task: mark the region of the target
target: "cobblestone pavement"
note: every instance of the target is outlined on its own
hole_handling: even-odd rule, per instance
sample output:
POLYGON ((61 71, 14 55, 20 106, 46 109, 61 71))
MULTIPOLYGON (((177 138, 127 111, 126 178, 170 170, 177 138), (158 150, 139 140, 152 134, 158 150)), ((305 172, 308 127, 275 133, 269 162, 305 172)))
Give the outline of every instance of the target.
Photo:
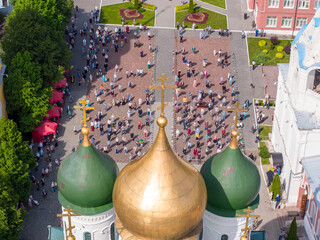
POLYGON ((179 142, 184 144, 175 144, 177 153, 186 158, 190 154, 189 158, 192 156, 195 162, 206 160, 207 156, 211 156, 217 152, 217 146, 219 141, 221 141, 222 149, 226 146, 226 142, 230 140, 230 136, 231 128, 235 114, 229 114, 228 107, 233 109, 231 93, 233 86, 229 84, 228 77, 228 73, 231 73, 231 63, 226 67, 217 66, 217 61, 219 57, 219 50, 221 50, 221 59, 225 59, 224 54, 227 53, 227 61, 230 62, 231 57, 230 55, 229 38, 208 38, 204 40, 197 37, 187 37, 181 44, 179 40, 176 41, 177 52, 176 59, 176 72, 181 70, 181 79, 185 85, 179 92, 178 103, 175 110, 175 130, 180 136, 175 135, 178 143, 179 142), (199 99, 199 90, 203 90, 205 95, 203 102, 209 104, 210 100, 208 93, 213 90, 214 103, 211 110, 207 108, 201 109, 196 107, 194 103, 194 99, 199 99), (192 114, 189 110, 183 117, 186 106, 194 108, 195 114, 192 114), (199 128, 199 147, 196 146, 196 128, 199 128), (192 61, 192 67, 188 67, 187 63, 183 63, 183 57, 192 61), (195 147, 201 155, 200 159, 193 154, 195 147), (187 142, 191 142, 191 148, 184 153, 182 149, 187 148, 187 142), (187 70, 195 72, 195 76, 187 77, 187 70), (190 118, 188 126, 184 129, 183 121, 188 120, 186 119, 190 118), (196 125, 198 115, 201 115, 200 125, 196 125), (203 67, 203 59, 207 59, 207 66, 203 67), (208 132, 205 128, 204 123, 209 122, 208 132), (214 124, 219 117, 222 124, 214 124), (207 79, 201 75, 206 71, 207 73, 207 79), (207 80, 210 81, 209 88, 205 85, 207 80), (223 84, 219 84, 221 76, 223 79, 223 84), (225 98, 225 106, 223 106, 222 98, 225 98), (222 86, 226 87, 225 93, 223 93, 222 86), (183 104, 184 97, 187 101, 187 104, 183 104), (181 53, 183 47, 185 50, 185 54, 181 53), (191 131, 189 135, 187 128, 190 128, 191 131), (223 129, 225 129, 225 135, 222 134, 223 129), (196 49, 193 53, 192 48, 195 47, 196 49), (218 95, 222 96, 218 101, 218 95), (196 81, 196 88, 193 81, 196 81), (216 51, 216 55, 214 57, 214 51, 216 51), (194 119, 192 115, 197 116, 194 119), (203 111, 203 116, 200 112, 203 111), (183 119, 178 121, 179 118, 183 119))
MULTIPOLYGON (((152 125, 151 112, 151 105, 146 105, 146 92, 152 84, 153 70, 153 53, 149 49, 149 44, 154 47, 154 37, 150 41, 145 33, 140 34, 138 39, 143 45, 140 47, 134 47, 134 38, 133 32, 125 35, 129 41, 116 53, 109 42, 105 46, 110 48, 108 53, 109 59, 109 68, 106 75, 104 69, 102 73, 106 76, 107 82, 103 82, 101 77, 94 78, 93 83, 89 85, 87 99, 90 99, 90 106, 96 108, 88 114, 93 124, 100 110, 102 113, 101 124, 104 128, 102 134, 98 127, 90 133, 90 139, 95 138, 94 144, 101 149, 107 146, 108 138, 108 126, 107 121, 110 120, 115 123, 112 129, 113 133, 116 128, 116 134, 111 134, 111 138, 110 145, 107 150, 108 154, 116 161, 125 162, 135 158, 149 148, 150 124, 152 125), (123 99, 127 99, 128 93, 131 101, 117 106, 111 102, 123 99), (122 134, 121 127, 118 122, 124 123, 128 121, 128 125, 126 133, 122 134), (137 77, 136 75, 137 69, 143 69, 143 77, 140 76, 140 71, 137 77), (99 105, 94 91, 99 92, 98 97, 102 99, 99 105), (136 143, 137 140, 144 140, 143 147, 136 143), (128 103, 136 104, 137 109, 130 108, 128 103), (100 94, 100 89, 102 85, 104 88, 104 94, 100 94), (111 94, 111 84, 113 84, 114 97, 111 94), (117 81, 114 83, 114 74, 117 73, 117 81), (142 109, 142 114, 140 118, 138 110, 142 109), (115 66, 119 65, 119 71, 116 72, 115 66), (150 61, 151 67, 149 70, 147 62, 150 61), (119 151, 117 154, 115 148, 117 144, 119 151), (131 88, 128 85, 129 81, 133 84, 131 88), (141 122, 141 130, 138 126, 138 122, 141 122), (130 137, 131 133, 134 133, 134 139, 130 137), (143 57, 140 56, 140 51, 143 51, 143 57), (130 72, 127 79, 126 71, 130 72), (139 99, 141 99, 142 105, 139 104, 139 99), (148 117, 150 123, 146 124, 148 117), (122 88, 120 93, 119 84, 122 88), (146 135, 141 134, 146 131, 146 135), (107 103, 107 112, 105 105, 107 103), (118 138, 118 144, 115 142, 118 138), (124 117, 125 121, 121 121, 124 117), (127 151, 123 150, 127 147, 127 151)), ((104 62, 104 57, 99 53, 99 62, 102 66, 104 62)), ((91 73, 94 75, 99 71, 95 70, 91 73)), ((104 48, 101 43, 100 49, 104 48)))

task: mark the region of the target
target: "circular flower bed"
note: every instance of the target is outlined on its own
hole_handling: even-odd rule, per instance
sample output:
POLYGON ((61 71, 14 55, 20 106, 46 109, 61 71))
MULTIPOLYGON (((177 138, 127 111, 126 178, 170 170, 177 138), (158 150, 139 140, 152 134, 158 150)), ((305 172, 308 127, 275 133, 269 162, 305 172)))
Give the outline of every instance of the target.
POLYGON ((266 54, 268 53, 268 50, 266 49, 265 48, 262 52, 266 54))
POLYGON ((135 9, 120 9, 120 14, 124 19, 125 20, 142 19, 144 16, 135 9))
POLYGON ((276 58, 281 59, 285 56, 281 53, 276 53, 275 56, 276 58))
POLYGON ((260 40, 259 43, 258 43, 260 47, 262 47, 266 45, 266 41, 264 40, 260 40))
POLYGON ((189 22, 201 24, 205 24, 207 22, 209 15, 209 14, 204 12, 202 13, 192 13, 188 15, 184 18, 184 21, 189 22))
POLYGON ((278 46, 277 49, 278 52, 282 52, 284 48, 283 46, 278 46))

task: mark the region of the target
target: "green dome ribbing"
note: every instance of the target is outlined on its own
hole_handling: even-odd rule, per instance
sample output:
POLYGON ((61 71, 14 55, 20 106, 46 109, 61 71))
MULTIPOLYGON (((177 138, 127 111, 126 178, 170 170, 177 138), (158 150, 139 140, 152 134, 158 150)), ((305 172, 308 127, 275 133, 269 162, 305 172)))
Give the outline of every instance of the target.
POLYGON ((227 147, 224 151, 211 157, 205 162, 200 171, 205 181, 208 195, 207 206, 207 210, 215 214, 228 217, 234 217, 236 213, 250 206, 254 208, 258 206, 259 199, 258 195, 261 181, 259 172, 255 164, 241 152, 239 148, 233 149, 227 147))
POLYGON ((69 155, 62 163, 58 172, 58 185, 59 189, 58 198, 62 206, 66 208, 69 204, 70 207, 75 209, 75 213, 80 213, 84 215, 94 215, 108 210, 113 207, 112 198, 113 187, 119 171, 117 166, 111 157, 106 154, 101 152, 92 146, 84 146, 80 145, 76 152, 69 155))

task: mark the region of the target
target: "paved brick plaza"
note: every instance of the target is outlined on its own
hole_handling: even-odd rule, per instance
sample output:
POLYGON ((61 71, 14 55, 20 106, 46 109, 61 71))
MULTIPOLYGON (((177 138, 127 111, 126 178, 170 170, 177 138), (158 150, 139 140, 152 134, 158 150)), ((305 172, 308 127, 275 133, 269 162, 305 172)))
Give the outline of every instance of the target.
MULTIPOLYGON (((152 85, 153 71, 153 65, 148 70, 148 60, 153 64, 153 54, 149 49, 149 44, 154 45, 154 38, 148 39, 146 32, 139 34, 138 40, 143 45, 140 47, 134 47, 134 37, 133 32, 125 35, 129 41, 116 53, 109 42, 105 45, 110 49, 108 53, 109 59, 109 67, 106 76, 107 82, 103 82, 101 77, 95 78, 92 84, 89 85, 87 99, 90 99, 90 106, 96 108, 89 112, 90 121, 94 121, 98 111, 102 110, 102 114, 101 124, 104 128, 102 136, 98 128, 90 132, 90 136, 95 138, 94 144, 99 146, 101 150, 107 146, 108 127, 107 121, 112 119, 113 114, 115 124, 111 130, 117 129, 117 134, 112 134, 110 144, 107 153, 117 161, 122 161, 126 162, 147 151, 149 138, 144 135, 144 130, 150 132, 150 126, 146 126, 146 119, 152 117, 146 115, 149 108, 151 113, 151 105, 146 105, 146 91, 152 85), (129 101, 125 105, 113 106, 112 101, 120 100, 123 98, 127 99, 127 94, 130 94, 130 102, 137 105, 136 110, 130 109, 132 117, 128 117, 129 101), (121 128, 118 124, 124 117, 129 124, 126 134, 122 134, 121 128), (111 87, 110 82, 113 82, 117 64, 119 67, 119 72, 117 72, 117 80, 113 85, 114 96, 111 95, 111 87), (100 92, 101 84, 104 88, 105 94, 98 94, 101 99, 100 105, 97 100, 95 93, 96 88, 100 92), (115 149, 116 145, 116 138, 119 138, 119 153, 117 154, 115 149), (136 75, 137 69, 143 69, 143 77, 136 75), (144 140, 143 147, 137 145, 136 141, 144 140), (133 74, 127 78, 126 71, 133 72, 133 74), (141 108, 143 113, 140 119, 138 112, 141 108), (139 120, 141 123, 141 130, 137 128, 139 120), (132 88, 128 86, 129 80, 133 83, 132 88), (135 133, 133 141, 130 136, 131 133, 135 133), (141 107, 139 104, 140 97, 143 101, 141 107), (140 57, 141 49, 143 52, 144 57, 140 57), (118 86, 121 85, 122 89, 120 93, 118 86), (125 154, 124 147, 127 147, 127 154, 125 154), (105 109, 105 104, 107 104, 107 112, 105 109)), ((101 54, 98 54, 99 65, 103 68, 104 58, 101 54)), ((102 46, 100 42, 100 50, 102 46)))
POLYGON ((193 160, 200 159, 194 153, 194 148, 199 152, 201 161, 205 161, 207 156, 211 156, 217 152, 217 145, 221 140, 222 149, 226 146, 226 142, 230 139, 230 132, 234 114, 230 117, 226 107, 231 106, 231 94, 233 86, 230 86, 227 76, 231 70, 229 46, 229 38, 212 38, 200 39, 196 37, 187 37, 181 44, 178 36, 176 44, 177 49, 176 62, 176 72, 181 71, 181 78, 185 86, 180 92, 178 99, 178 112, 175 111, 175 130, 178 129, 180 134, 175 142, 184 144, 176 144, 176 152, 186 160, 189 153, 193 160), (201 116, 201 109, 195 106, 193 100, 198 99, 199 91, 201 88, 205 92, 203 102, 209 104, 210 101, 208 93, 209 90, 213 91, 213 95, 214 101, 211 112, 208 108, 204 108, 204 114, 201 116), (196 118, 194 118, 192 113, 189 111, 183 116, 184 107, 183 102, 183 98, 187 98, 187 106, 193 108, 196 113, 196 118), (227 56, 228 66, 224 67, 218 65, 219 52, 220 48, 222 52, 221 60, 226 58, 224 55, 227 51, 227 56), (189 114, 191 118, 188 125, 192 131, 189 135, 184 128, 183 121, 187 119, 189 114), (221 123, 225 122, 225 127, 226 132, 223 138, 222 134, 223 124, 214 125, 217 118, 221 117, 221 123), (183 55, 187 60, 189 59, 194 63, 190 68, 182 60, 183 55), (196 130, 197 126, 200 130, 199 137, 200 147, 197 147, 196 130), (187 77, 188 68, 192 72, 193 68, 195 72, 195 77, 187 77), (183 153, 183 148, 187 146, 189 140, 191 144, 191 149, 183 153), (218 94, 221 93, 221 99, 225 98, 225 106, 223 106, 223 101, 218 101, 218 94), (201 77, 201 72, 207 71, 208 77, 201 77), (194 125, 200 114, 200 125, 194 125), (208 149, 207 154, 205 154, 209 140, 212 144, 208 149), (203 59, 207 59, 207 66, 203 67, 203 59), (210 80, 210 88, 206 87, 206 80, 210 80), (209 123, 208 128, 210 132, 205 129, 205 122, 209 123), (226 111, 226 116, 224 120, 221 113, 226 111), (223 84, 220 86, 220 78, 223 77, 223 84), (223 93, 222 86, 226 87, 225 93, 223 93), (183 47, 185 50, 185 54, 181 53, 183 47), (194 80, 196 80, 197 87, 194 86, 194 80), (206 134, 210 139, 205 140, 206 134), (213 140, 216 135, 217 140, 214 142, 213 140), (193 53, 192 48, 195 47, 196 49, 193 53), (216 55, 214 56, 214 50, 216 50, 216 55), (180 116, 182 121, 178 121, 180 116), (192 95, 191 101, 190 92, 192 95))

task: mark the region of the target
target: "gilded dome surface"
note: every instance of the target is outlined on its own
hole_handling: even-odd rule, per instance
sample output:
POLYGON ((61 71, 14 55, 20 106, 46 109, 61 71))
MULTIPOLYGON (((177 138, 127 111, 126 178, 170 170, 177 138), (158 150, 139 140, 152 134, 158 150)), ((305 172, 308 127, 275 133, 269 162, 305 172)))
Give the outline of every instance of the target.
POLYGON ((167 139, 164 128, 166 121, 165 117, 160 117, 157 122, 160 128, 154 143, 148 152, 142 157, 128 164, 120 173, 115 184, 113 194, 113 202, 116 214, 124 228, 128 230, 137 237, 143 239, 182 239, 198 226, 202 218, 206 206, 207 196, 205 184, 201 175, 194 167, 180 159, 172 150, 167 139))
POLYGON ((101 152, 91 145, 85 143, 89 143, 86 135, 83 142, 76 151, 68 156, 62 163, 58 172, 58 184, 59 188, 58 199, 62 206, 66 208, 68 205, 75 210, 75 213, 80 213, 84 215, 94 215, 108 210, 113 207, 112 200, 112 193, 114 184, 119 171, 117 165, 110 156, 101 152))
MULTIPOLYGON (((233 139, 229 146, 223 151, 211 157, 205 162, 200 171, 205 181, 208 195, 207 210, 219 215, 223 215, 227 212, 235 214, 236 210, 241 210, 249 206, 252 206, 253 203, 257 205, 257 201, 259 200, 258 195, 261 183, 259 171, 253 161, 244 155, 238 147, 236 140, 233 139), (226 210, 225 212, 220 210, 226 210)), ((235 139, 234 133, 232 133, 235 139)))

